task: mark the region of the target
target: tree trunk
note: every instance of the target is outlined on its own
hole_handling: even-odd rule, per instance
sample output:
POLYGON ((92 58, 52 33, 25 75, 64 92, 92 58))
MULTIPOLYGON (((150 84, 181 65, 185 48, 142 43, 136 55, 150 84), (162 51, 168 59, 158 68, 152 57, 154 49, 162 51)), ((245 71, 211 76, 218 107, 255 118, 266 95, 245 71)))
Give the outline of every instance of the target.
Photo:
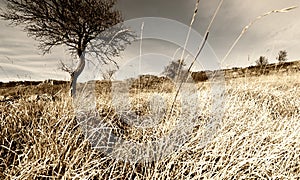
POLYGON ((71 74, 70 85, 71 96, 74 97, 76 96, 76 86, 77 80, 79 76, 82 72, 85 66, 85 54, 83 53, 78 53, 79 59, 79 61, 77 66, 74 72, 71 74))

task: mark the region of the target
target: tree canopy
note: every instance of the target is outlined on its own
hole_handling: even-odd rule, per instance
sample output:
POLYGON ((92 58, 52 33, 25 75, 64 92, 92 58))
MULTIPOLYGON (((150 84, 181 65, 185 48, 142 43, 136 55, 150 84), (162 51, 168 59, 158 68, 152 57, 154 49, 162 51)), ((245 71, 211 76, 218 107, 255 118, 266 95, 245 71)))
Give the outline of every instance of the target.
POLYGON ((2 10, 1 15, 2 19, 10 21, 12 25, 22 25, 29 36, 40 42, 39 48, 45 53, 48 53, 54 46, 63 45, 67 45, 71 54, 76 54, 79 59, 77 67, 71 74, 71 83, 74 90, 77 79, 85 67, 85 63, 86 59, 83 53, 89 50, 96 55, 97 59, 101 62, 107 63, 110 61, 114 62, 111 58, 119 55, 120 51, 124 50, 127 43, 129 43, 133 35, 124 29, 122 26, 114 26, 123 21, 119 11, 114 8, 117 0, 4 0, 6 8, 2 10), (96 41, 94 44, 91 42, 96 41))
POLYGON ((4 20, 8 20, 15 25, 23 25, 26 32, 31 36, 40 42, 40 48, 46 53, 50 51, 53 46, 65 44, 70 47, 70 50, 76 50, 77 53, 81 55, 89 42, 97 37, 102 32, 116 24, 122 21, 121 14, 117 11, 112 9, 117 0, 5 0, 7 9, 0 15, 4 20))

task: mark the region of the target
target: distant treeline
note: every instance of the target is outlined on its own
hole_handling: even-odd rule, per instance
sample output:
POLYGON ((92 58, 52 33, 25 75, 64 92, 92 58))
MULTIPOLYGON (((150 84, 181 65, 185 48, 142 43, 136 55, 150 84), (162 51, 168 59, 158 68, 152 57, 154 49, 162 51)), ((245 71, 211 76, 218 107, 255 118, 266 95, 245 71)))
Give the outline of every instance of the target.
MULTIPOLYGON (((221 75, 226 79, 249 76, 256 76, 264 74, 265 75, 269 74, 282 73, 289 73, 300 72, 300 61, 292 61, 294 62, 289 62, 268 64, 263 66, 251 66, 244 68, 239 68, 225 69, 214 71, 206 71, 192 72, 191 77, 194 82, 200 82, 207 81, 208 79, 216 77, 221 75)), ((164 77, 159 77, 152 75, 142 75, 138 78, 129 80, 126 81, 131 84, 130 88, 135 89, 143 88, 150 89, 156 89, 164 83, 171 84, 171 79, 164 77)), ((0 81, 0 87, 28 86, 32 85, 34 86, 42 84, 61 85, 69 84, 69 81, 54 80, 50 80, 40 81, 13 81, 5 83, 0 81)), ((97 81, 97 85, 101 87, 111 87, 111 82, 106 80, 101 81, 97 81)))
POLYGON ((53 85, 60 85, 69 83, 68 81, 52 80, 47 80, 43 81, 16 81, 4 82, 0 82, 0 87, 7 87, 24 86, 28 86, 32 85, 35 86, 41 84, 48 84, 46 83, 53 85))

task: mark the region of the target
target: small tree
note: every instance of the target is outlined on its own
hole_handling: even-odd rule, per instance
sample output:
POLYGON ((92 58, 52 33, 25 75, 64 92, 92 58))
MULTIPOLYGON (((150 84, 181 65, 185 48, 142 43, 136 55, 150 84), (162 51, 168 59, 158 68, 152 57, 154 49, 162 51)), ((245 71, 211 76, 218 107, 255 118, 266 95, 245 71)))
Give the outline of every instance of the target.
POLYGON ((258 60, 256 60, 256 66, 260 66, 261 67, 265 66, 269 63, 267 58, 264 56, 260 56, 258 60))
POLYGON ((106 32, 107 29, 123 21, 118 10, 112 9, 116 3, 116 0, 5 0, 6 6, 6 10, 1 12, 0 16, 5 20, 11 21, 12 25, 23 25, 26 32, 36 40, 40 42, 39 48, 45 53, 49 53, 52 47, 65 44, 69 47, 69 51, 79 59, 77 66, 72 72, 69 72, 71 76, 71 94, 75 96, 76 84, 78 77, 84 69, 86 61, 85 53, 89 48, 95 53, 98 60, 105 63, 112 61, 112 57, 119 55, 119 52, 125 49, 124 44, 128 43, 131 36, 131 34, 121 28, 114 31, 116 32, 106 32), (92 46, 93 43, 98 43, 98 45, 96 44, 92 46))
POLYGON ((179 78, 181 79, 187 76, 188 72, 182 68, 187 65, 184 62, 184 60, 178 60, 176 61, 172 61, 165 67, 163 72, 161 73, 164 75, 169 78, 175 80, 173 79, 179 78))
POLYGON ((257 66, 260 68, 256 70, 258 70, 260 74, 265 74, 269 72, 267 71, 266 70, 266 65, 269 63, 267 58, 264 56, 260 56, 258 60, 256 60, 256 66, 257 66))
POLYGON ((279 50, 278 57, 276 59, 280 62, 278 63, 282 63, 286 61, 287 61, 287 51, 285 50, 281 50, 280 52, 279 50))

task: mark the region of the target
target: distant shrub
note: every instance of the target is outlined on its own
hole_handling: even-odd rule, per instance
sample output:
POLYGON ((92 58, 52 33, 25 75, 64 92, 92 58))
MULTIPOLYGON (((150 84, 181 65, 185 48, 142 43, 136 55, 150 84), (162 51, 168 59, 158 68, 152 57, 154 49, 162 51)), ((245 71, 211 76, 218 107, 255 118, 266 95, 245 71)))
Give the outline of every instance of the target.
POLYGON ((132 90, 137 89, 144 91, 148 91, 159 90, 165 92, 172 92, 174 87, 174 83, 167 77, 158 77, 154 75, 142 75, 138 78, 132 81, 130 89, 132 90))
POLYGON ((206 72, 193 72, 191 76, 192 76, 193 80, 196 82, 200 82, 208 80, 208 76, 207 76, 206 72))

